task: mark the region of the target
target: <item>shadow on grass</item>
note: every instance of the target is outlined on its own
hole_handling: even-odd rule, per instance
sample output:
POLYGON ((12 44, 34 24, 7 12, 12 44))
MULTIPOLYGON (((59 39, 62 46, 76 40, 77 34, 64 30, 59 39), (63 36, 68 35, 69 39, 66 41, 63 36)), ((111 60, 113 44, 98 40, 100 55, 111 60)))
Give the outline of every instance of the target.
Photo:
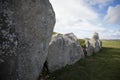
POLYGON ((48 75, 50 76, 48 80, 120 80, 120 49, 116 48, 111 48, 103 47, 103 48, 100 52, 93 55, 94 56, 87 57, 84 59, 82 59, 73 65, 69 66, 67 66, 50 74, 48 75))

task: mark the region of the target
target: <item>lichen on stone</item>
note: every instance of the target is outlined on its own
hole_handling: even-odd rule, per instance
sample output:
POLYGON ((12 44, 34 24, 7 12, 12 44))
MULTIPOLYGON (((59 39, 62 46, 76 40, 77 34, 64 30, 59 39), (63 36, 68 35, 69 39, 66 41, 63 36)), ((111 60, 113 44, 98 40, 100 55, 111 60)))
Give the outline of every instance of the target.
POLYGON ((1 49, 0 53, 0 57, 11 56, 15 55, 15 51, 17 47, 17 39, 14 26, 13 21, 11 18, 11 16, 8 16, 7 8, 8 10, 7 6, 6 8, 7 2, 3 2, 5 1, 1 2, 0 3, 2 4, 1 7, 2 10, 0 12, 0 51, 1 49))

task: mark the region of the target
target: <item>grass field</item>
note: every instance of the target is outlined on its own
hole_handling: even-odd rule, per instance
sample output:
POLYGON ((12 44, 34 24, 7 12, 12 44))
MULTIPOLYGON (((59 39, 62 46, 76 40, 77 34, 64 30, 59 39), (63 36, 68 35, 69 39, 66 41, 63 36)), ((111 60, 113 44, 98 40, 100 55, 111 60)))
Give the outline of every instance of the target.
POLYGON ((87 57, 84 59, 82 59, 75 64, 70 66, 67 66, 61 69, 49 74, 49 76, 48 80, 120 80, 120 41, 103 41, 103 47, 102 51, 89 57, 87 57))
POLYGON ((103 43, 103 47, 107 47, 114 48, 120 48, 120 41, 110 41, 104 40, 103 43))

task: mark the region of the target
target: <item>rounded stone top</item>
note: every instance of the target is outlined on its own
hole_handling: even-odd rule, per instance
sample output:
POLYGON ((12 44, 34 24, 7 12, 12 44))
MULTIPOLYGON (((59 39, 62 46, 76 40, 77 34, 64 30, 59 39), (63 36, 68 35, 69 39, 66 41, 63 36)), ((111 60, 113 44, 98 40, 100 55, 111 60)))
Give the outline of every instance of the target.
POLYGON ((68 33, 64 35, 65 38, 69 38, 69 39, 77 41, 77 37, 73 34, 75 33, 68 33))
POLYGON ((99 39, 99 34, 96 32, 95 31, 92 38, 95 39, 99 39))

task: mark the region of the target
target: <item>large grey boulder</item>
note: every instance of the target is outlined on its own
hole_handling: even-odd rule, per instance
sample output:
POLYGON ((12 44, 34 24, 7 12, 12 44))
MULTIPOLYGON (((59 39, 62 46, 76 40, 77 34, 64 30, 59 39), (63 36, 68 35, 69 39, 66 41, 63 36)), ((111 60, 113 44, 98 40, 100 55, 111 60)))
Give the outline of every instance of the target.
POLYGON ((48 69, 51 71, 54 71, 61 68, 62 67, 66 66, 67 64, 69 65, 73 64, 79 60, 84 57, 84 54, 82 49, 78 42, 76 36, 72 33, 68 33, 70 34, 60 35, 62 34, 57 34, 52 36, 52 39, 49 45, 49 50, 47 60, 48 65, 48 69))
POLYGON ((102 47, 102 42, 99 38, 99 34, 96 32, 95 32, 91 40, 90 41, 90 42, 92 45, 94 49, 94 53, 95 53, 99 52, 102 47))
POLYGON ((96 32, 95 31, 92 38, 96 40, 99 39, 99 34, 96 32))
POLYGON ((100 49, 102 49, 102 40, 98 39, 98 41, 100 49))
POLYGON ((46 59, 48 51, 48 47, 49 43, 52 33, 55 22, 55 15, 51 5, 49 2, 49 0, 1 0, 0 3, 0 80, 37 80, 42 70, 43 65, 46 59))
POLYGON ((86 52, 87 52, 86 56, 90 56, 94 53, 94 49, 89 39, 88 41, 86 38, 85 42, 86 48, 86 52))
MULTIPOLYGON (((70 48, 68 48, 70 52, 70 54, 72 58, 72 53, 73 55, 77 55, 79 52, 81 56, 81 58, 84 58, 84 53, 82 48, 78 40, 78 38, 73 33, 68 33, 68 34, 66 34, 63 36, 65 38, 66 41, 65 40, 67 47, 70 47, 70 48), (72 50, 73 50, 73 51, 72 50)), ((74 62, 74 61, 71 61, 69 64, 75 63, 76 61, 74 62)), ((76 58, 77 61, 77 58, 76 58)), ((75 56, 75 57, 77 57, 75 56)), ((73 56, 74 57, 74 56, 73 56)), ((79 58, 79 57, 78 57, 79 58)), ((72 59, 71 59, 72 60, 72 59)))
POLYGON ((90 39, 86 39, 85 42, 86 48, 87 56, 90 56, 94 53, 96 53, 100 51, 102 47, 102 42, 99 38, 99 34, 96 32, 92 35, 94 36, 90 39))
POLYGON ((57 35, 53 35, 51 41, 49 45, 48 56, 47 57, 48 69, 51 71, 53 71, 62 67, 66 65, 66 60, 67 62, 66 58, 67 60, 66 56, 69 55, 63 51, 65 51, 65 42, 63 36, 60 34, 55 34, 57 35))
POLYGON ((92 39, 91 38, 90 42, 92 45, 94 49, 94 53, 96 53, 100 51, 100 46, 98 40, 92 39))

